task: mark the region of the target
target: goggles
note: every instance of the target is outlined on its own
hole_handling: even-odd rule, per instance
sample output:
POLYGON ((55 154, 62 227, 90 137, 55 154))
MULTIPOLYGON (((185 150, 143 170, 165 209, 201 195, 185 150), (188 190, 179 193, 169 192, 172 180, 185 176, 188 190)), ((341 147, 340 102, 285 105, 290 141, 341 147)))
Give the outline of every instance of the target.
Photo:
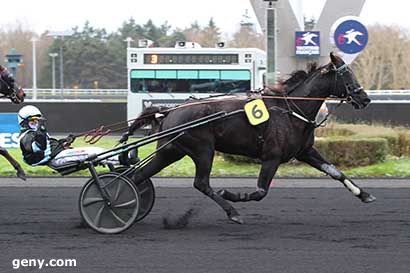
POLYGON ((29 123, 30 122, 33 122, 41 120, 43 118, 40 116, 32 116, 28 118, 29 123))

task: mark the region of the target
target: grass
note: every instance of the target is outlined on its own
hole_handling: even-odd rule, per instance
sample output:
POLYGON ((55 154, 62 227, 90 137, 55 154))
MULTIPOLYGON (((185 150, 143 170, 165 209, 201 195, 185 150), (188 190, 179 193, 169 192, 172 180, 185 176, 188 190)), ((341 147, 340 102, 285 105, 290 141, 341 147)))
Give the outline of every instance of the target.
MULTIPOLYGON (((352 177, 410 177, 410 158, 390 158, 384 162, 370 166, 347 169, 342 169, 346 174, 352 177)), ((216 156, 214 160, 212 172, 212 176, 258 176, 260 166, 258 164, 238 163, 233 164, 232 162, 226 161, 220 156, 216 156)), ((277 173, 277 177, 324 177, 322 173, 304 164, 284 164, 279 169, 277 173)), ((169 166, 160 172, 157 176, 175 176, 190 177, 195 175, 195 170, 193 162, 188 156, 169 166)), ((19 149, 9 149, 9 151, 22 165, 26 172, 30 176, 38 176, 59 175, 46 166, 32 167, 28 166, 22 161, 19 149)), ((14 176, 16 171, 2 158, 0 161, 0 176, 14 176)), ((98 142, 97 146, 109 149, 113 147, 116 143, 116 139, 107 137, 98 142)), ((155 143, 139 148, 139 156, 143 158, 155 149, 155 143)), ((75 147, 80 147, 87 146, 81 138, 75 141, 75 147)), ((84 175, 88 176, 88 171, 87 170, 73 174, 75 175, 84 175)))
POLYGON ((356 168, 353 168, 345 172, 350 176, 353 177, 395 177, 406 178, 410 177, 410 158, 406 157, 405 158, 395 159, 386 160, 385 162, 368 166, 356 168))

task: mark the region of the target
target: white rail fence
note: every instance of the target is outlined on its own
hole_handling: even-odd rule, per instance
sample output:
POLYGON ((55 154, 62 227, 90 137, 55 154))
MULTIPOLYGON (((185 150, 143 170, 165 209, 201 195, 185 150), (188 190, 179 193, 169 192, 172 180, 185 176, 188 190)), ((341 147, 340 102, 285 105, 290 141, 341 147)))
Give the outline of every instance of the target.
POLYGON ((410 90, 406 89, 402 90, 366 90, 366 92, 370 95, 410 95, 410 90))
MULTIPOLYGON (((110 99, 126 100, 127 96, 127 89, 42 89, 38 88, 36 94, 37 95, 36 99, 42 99, 40 100, 47 99, 103 99, 112 100, 110 99)), ((27 99, 33 99, 33 89, 24 89, 25 93, 26 93, 27 99)))
MULTIPOLYGON (((127 100, 127 89, 37 89, 37 98, 42 100, 47 99, 91 99, 114 100, 127 100)), ((408 96, 407 100, 410 100, 410 90, 368 90, 367 92, 370 96, 375 97, 382 97, 386 100, 394 100, 397 98, 404 99, 402 98, 408 96)), ((24 89, 27 95, 27 99, 33 99, 33 89, 24 89)))

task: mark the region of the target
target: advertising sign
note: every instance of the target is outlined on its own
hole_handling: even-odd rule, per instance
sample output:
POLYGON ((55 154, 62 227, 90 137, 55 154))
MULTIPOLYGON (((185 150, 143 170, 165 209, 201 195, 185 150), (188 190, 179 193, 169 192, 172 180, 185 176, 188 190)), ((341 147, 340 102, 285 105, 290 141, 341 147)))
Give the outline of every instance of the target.
POLYGON ((368 41, 368 32, 365 26, 360 22, 356 20, 350 19, 341 22, 336 28, 334 33, 334 37, 335 45, 343 52, 349 54, 353 54, 361 52, 366 46, 368 41))
POLYGON ((361 21, 359 17, 353 16, 346 16, 341 18, 340 18, 332 25, 331 30, 330 36, 333 44, 339 49, 342 56, 346 63, 350 64, 365 48, 368 42, 368 32, 366 27, 361 21))
POLYGON ((0 113, 0 146, 6 148, 11 148, 11 147, 15 148, 19 147, 18 139, 20 130, 19 129, 17 114, 15 113, 0 113))
POLYGON ((295 52, 296 56, 320 56, 320 32, 318 31, 296 31, 295 34, 295 52))
POLYGON ((161 106, 171 108, 176 106, 184 102, 186 102, 186 99, 150 99, 148 100, 142 100, 143 105, 143 109, 144 111, 147 107, 156 106, 161 106))

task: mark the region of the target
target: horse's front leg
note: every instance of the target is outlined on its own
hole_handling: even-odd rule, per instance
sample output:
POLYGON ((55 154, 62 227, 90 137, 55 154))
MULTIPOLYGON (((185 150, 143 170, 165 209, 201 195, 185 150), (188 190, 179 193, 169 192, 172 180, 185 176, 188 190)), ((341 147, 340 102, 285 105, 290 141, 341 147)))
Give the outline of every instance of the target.
POLYGON ((267 194, 272 180, 280 164, 280 160, 273 160, 263 161, 258 179, 256 192, 248 193, 233 193, 225 189, 218 191, 218 194, 222 196, 225 199, 234 202, 239 202, 258 201, 262 200, 267 194))
POLYGON ((16 174, 18 178, 23 179, 21 180, 26 180, 26 176, 24 171, 21 166, 8 152, 5 148, 1 147, 0 148, 0 155, 1 155, 7 159, 8 161, 14 168, 17 172, 16 174))
POLYGON ((345 176, 342 172, 333 165, 326 161, 319 153, 314 147, 310 147, 297 157, 298 160, 304 162, 321 171, 327 174, 336 180, 342 182, 344 186, 363 202, 368 203, 375 201, 376 199, 374 196, 368 193, 363 190, 358 186, 350 179, 345 176))

